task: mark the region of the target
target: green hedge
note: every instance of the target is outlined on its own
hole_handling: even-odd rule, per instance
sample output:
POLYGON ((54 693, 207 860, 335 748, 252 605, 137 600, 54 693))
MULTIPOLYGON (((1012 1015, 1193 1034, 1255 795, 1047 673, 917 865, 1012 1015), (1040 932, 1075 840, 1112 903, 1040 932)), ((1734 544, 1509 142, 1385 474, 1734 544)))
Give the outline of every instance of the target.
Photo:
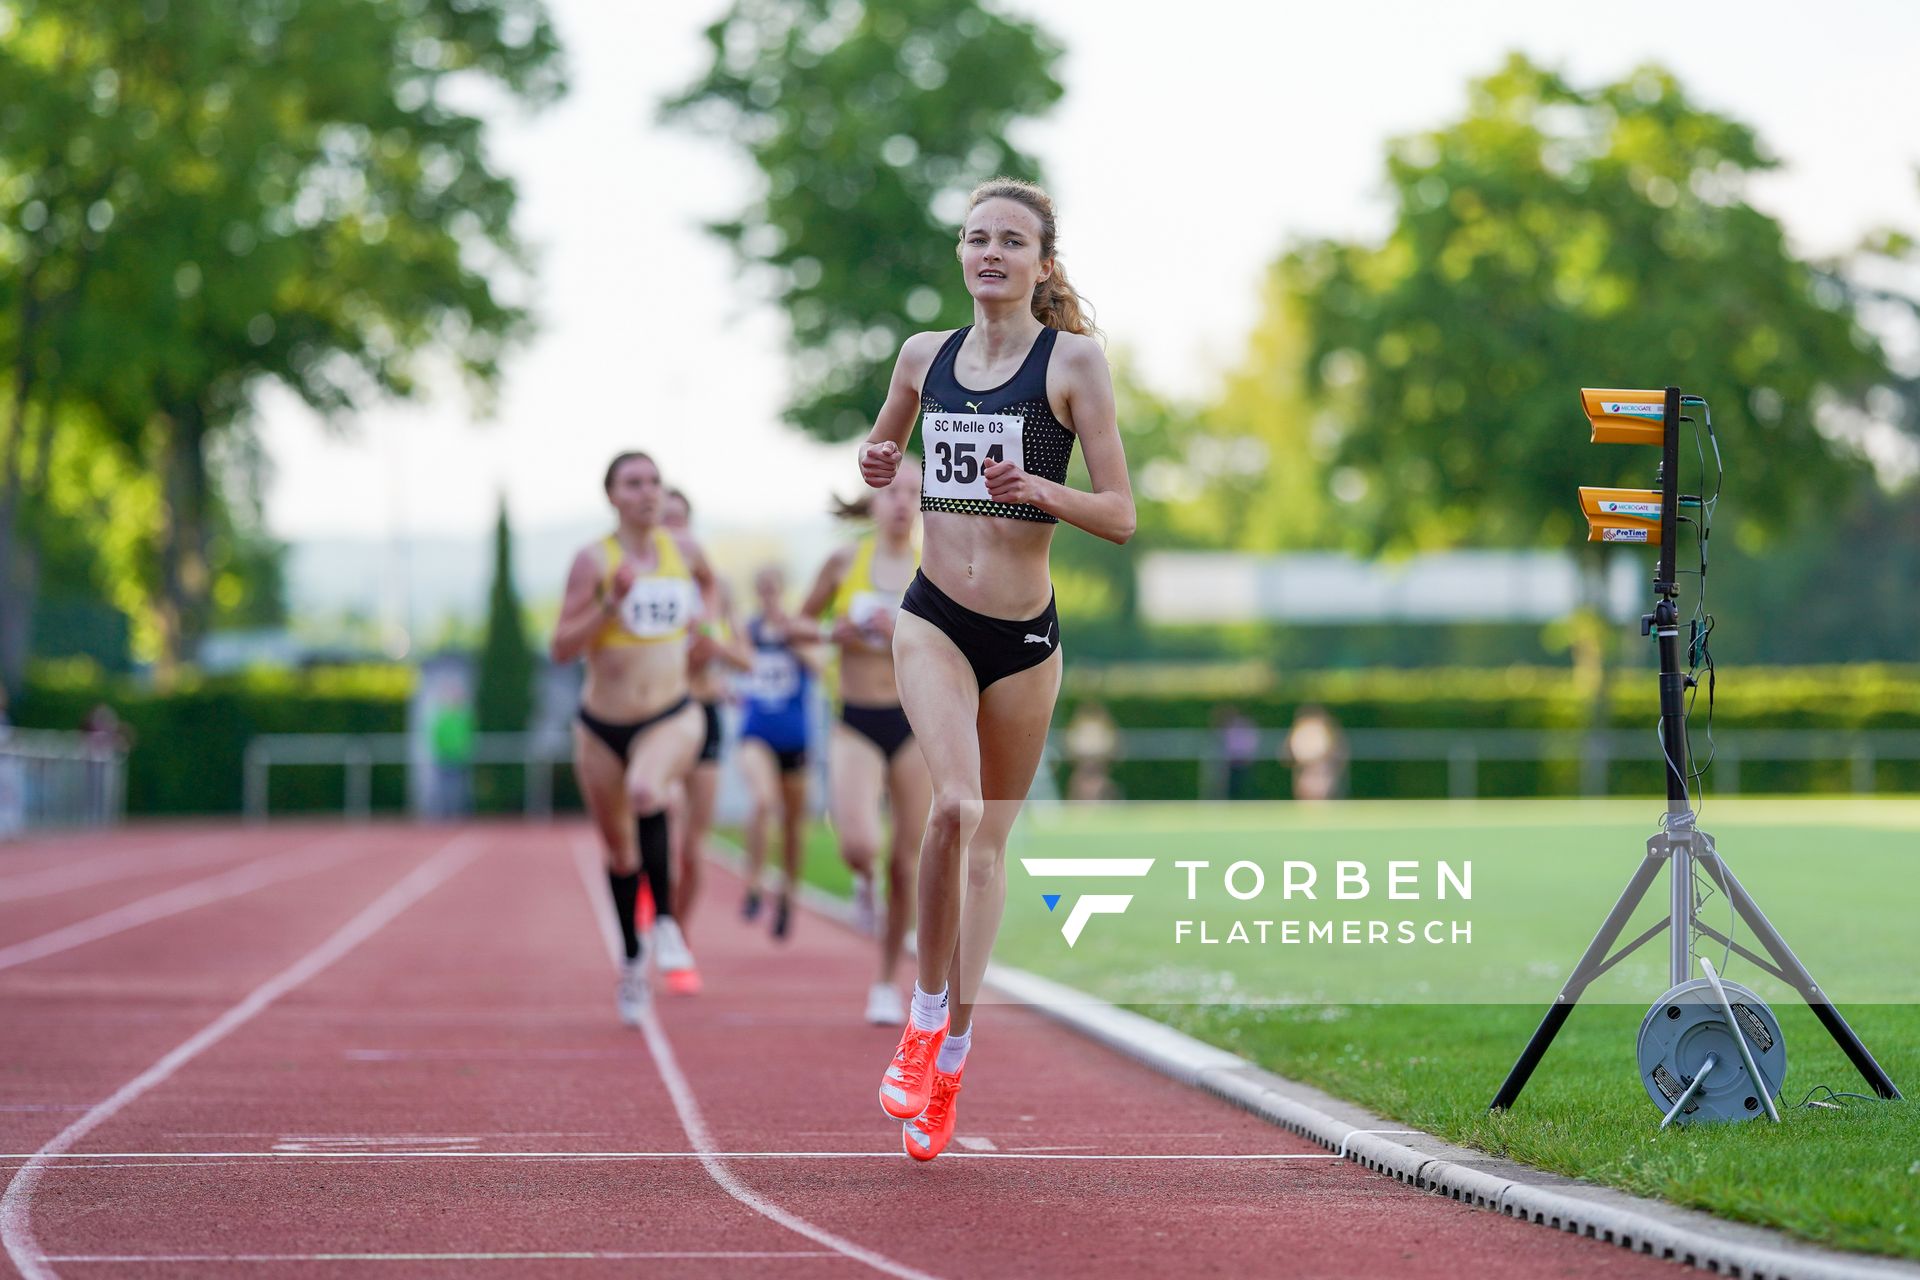
MULTIPOLYGON (((1259 662, 1211 665, 1068 665, 1059 714, 1067 717, 1080 702, 1100 702, 1124 727, 1209 727, 1218 706, 1235 705, 1264 726, 1286 725, 1301 704, 1324 704, 1348 727, 1417 728, 1585 727, 1593 701, 1592 692, 1577 685, 1569 669, 1545 667, 1406 669, 1280 673, 1259 662)), ((1743 668, 1720 673, 1715 690, 1715 724, 1758 728, 1920 728, 1920 665, 1865 664, 1823 667, 1743 668)), ((1619 728, 1648 724, 1658 712, 1656 670, 1617 670, 1609 675, 1606 722, 1619 728)), ((1697 715, 1705 715, 1706 689, 1698 692, 1697 715)))
MULTIPOLYGON (((242 810, 244 750, 250 738, 265 733, 388 733, 404 731, 415 673, 400 667, 330 668, 304 672, 265 671, 211 678, 189 678, 163 693, 130 679, 102 679, 86 664, 37 666, 14 709, 18 725, 68 730, 81 728, 91 707, 105 702, 123 720, 133 738, 127 777, 127 808, 134 814, 233 813, 242 810)), ((344 771, 328 768, 273 769, 270 804, 275 812, 342 810, 344 771)), ((374 807, 397 810, 405 806, 404 770, 383 766, 373 771, 374 807)))

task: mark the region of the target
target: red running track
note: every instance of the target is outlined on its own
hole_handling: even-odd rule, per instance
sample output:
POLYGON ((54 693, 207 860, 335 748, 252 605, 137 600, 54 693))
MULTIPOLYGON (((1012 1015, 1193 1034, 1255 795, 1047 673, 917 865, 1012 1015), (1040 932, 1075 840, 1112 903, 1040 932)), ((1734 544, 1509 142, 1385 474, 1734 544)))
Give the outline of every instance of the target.
POLYGON ((0 850, 0 981, 0 1232, 11 1269, 30 1276, 1009 1276, 1666 1276, 1675 1266, 1414 1192, 1012 1007, 983 1010, 955 1147, 928 1167, 909 1162, 873 1094, 897 1032, 860 1023, 871 945, 826 920, 804 917, 785 947, 736 919, 737 884, 718 874, 691 933, 708 994, 660 1002, 641 1032, 614 1019, 604 888, 584 833, 571 827, 158 829, 0 850))

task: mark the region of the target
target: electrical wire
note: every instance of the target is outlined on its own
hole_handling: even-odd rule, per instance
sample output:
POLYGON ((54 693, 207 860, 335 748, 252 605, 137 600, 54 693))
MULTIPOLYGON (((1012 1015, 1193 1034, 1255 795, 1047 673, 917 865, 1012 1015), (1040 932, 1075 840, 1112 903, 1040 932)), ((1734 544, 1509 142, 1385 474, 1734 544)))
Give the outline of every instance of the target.
POLYGON ((1844 1104, 1835 1100, 1849 1097, 1872 1102, 1883 1101, 1871 1095, 1846 1091, 1837 1091, 1823 1084, 1812 1087, 1795 1109, 1811 1109, 1815 1108, 1844 1109, 1844 1104), (1813 1095, 1823 1093, 1826 1097, 1816 1100, 1813 1095))
MULTIPOLYGON (((1703 396, 1681 396, 1681 405, 1700 407, 1700 419, 1683 413, 1681 421, 1691 424, 1702 484, 1697 518, 1676 513, 1676 523, 1694 527, 1698 569, 1675 571, 1676 577, 1693 576, 1698 580, 1697 598, 1688 620, 1687 667, 1687 694, 1681 730, 1688 764, 1682 777, 1683 791, 1696 823, 1704 806, 1704 777, 1717 753, 1713 725, 1716 673, 1709 643, 1716 621, 1707 610, 1707 574, 1711 528, 1724 480, 1725 466, 1711 422, 1711 410, 1703 396), (1705 733, 1708 748, 1705 760, 1697 760, 1692 747, 1691 728, 1703 670, 1708 693, 1705 733), (1710 442, 1713 456, 1712 489, 1707 491, 1707 446, 1710 442), (1701 441, 1703 418, 1706 441, 1701 441)), ((1711 879, 1703 876, 1697 858, 1690 861, 1689 903, 1696 915, 1717 890, 1711 879)), ((1729 915, 1721 971, 1726 972, 1730 964, 1737 915, 1730 894, 1727 898, 1729 915)), ((1698 934, 1689 938, 1690 951, 1697 957, 1698 934)), ((1668 765, 1675 774, 1683 772, 1668 756, 1668 765)), ((1681 488, 1678 475, 1671 478, 1677 492, 1681 488)), ((1663 732, 1662 753, 1667 756, 1663 732)))

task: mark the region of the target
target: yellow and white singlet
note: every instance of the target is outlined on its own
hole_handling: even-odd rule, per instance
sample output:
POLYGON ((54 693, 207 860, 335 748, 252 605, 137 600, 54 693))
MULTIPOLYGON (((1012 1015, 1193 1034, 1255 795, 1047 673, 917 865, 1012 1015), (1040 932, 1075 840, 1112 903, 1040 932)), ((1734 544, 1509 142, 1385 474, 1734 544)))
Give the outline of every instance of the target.
MULTIPOLYGON (((870 635, 875 634, 875 622, 879 616, 897 614, 905 588, 891 591, 879 589, 874 582, 872 569, 877 547, 877 538, 869 536, 858 542, 854 557, 834 599, 832 609, 834 614, 847 617, 854 625, 870 635)), ((919 562, 919 546, 914 545, 914 558, 916 569, 919 562)))
MULTIPOLYGON (((652 531, 657 561, 652 571, 637 578, 592 640, 593 648, 634 646, 684 640, 693 622, 697 597, 691 573, 674 539, 664 528, 652 531)), ((625 553, 616 535, 609 534, 604 541, 606 564, 601 583, 602 599, 610 595, 614 578, 625 553)))

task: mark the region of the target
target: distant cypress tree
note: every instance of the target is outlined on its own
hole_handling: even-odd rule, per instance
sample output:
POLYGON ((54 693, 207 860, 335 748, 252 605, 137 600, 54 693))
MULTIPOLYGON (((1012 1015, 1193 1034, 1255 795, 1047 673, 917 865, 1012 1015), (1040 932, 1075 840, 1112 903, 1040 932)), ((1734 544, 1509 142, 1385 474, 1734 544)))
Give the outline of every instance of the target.
POLYGON ((480 660, 475 705, 475 726, 481 731, 522 731, 528 726, 533 696, 534 655, 527 640, 511 567, 511 534, 503 495, 496 524, 494 567, 487 624, 480 660))

